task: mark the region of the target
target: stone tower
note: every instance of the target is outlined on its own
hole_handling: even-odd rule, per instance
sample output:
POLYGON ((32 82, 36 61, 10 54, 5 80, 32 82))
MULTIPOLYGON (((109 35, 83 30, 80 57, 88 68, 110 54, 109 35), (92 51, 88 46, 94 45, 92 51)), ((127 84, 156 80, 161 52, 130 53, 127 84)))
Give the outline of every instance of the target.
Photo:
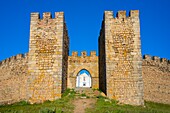
POLYGON ((39 13, 31 13, 30 37, 29 48, 28 69, 29 74, 28 75, 28 100, 32 103, 38 102, 42 102, 46 100, 53 100, 61 97, 61 93, 66 89, 67 84, 67 69, 68 65, 67 61, 68 59, 69 45, 69 41, 67 33, 66 25, 64 21, 64 13, 62 12, 58 12, 54 14, 56 15, 52 20, 51 13, 43 13, 43 17, 41 20, 39 13))
POLYGON ((120 11, 118 12, 116 17, 114 19, 112 11, 105 11, 99 38, 99 86, 101 90, 105 92, 108 97, 111 98, 118 100, 123 103, 134 105, 142 105, 144 104, 143 97, 143 89, 142 68, 141 46, 140 37, 140 32, 139 11, 137 10, 131 10, 130 13, 129 17, 126 16, 126 12, 124 11, 120 11))

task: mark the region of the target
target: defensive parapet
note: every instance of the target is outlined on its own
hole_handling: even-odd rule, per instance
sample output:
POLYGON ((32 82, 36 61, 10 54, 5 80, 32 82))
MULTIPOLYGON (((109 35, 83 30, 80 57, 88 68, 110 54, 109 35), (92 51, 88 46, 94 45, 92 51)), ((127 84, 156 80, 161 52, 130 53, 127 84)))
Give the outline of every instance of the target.
POLYGON ((152 66, 157 67, 161 70, 165 72, 168 71, 166 72, 170 72, 170 60, 169 60, 165 58, 161 58, 157 56, 145 55, 143 57, 143 66, 152 66))
POLYGON ((78 52, 77 51, 73 51, 71 55, 71 56, 76 57, 78 56, 78 52))
POLYGON ((143 60, 147 61, 151 61, 156 62, 164 63, 167 64, 165 63, 169 64, 169 62, 170 60, 169 60, 165 58, 161 58, 157 56, 145 55, 143 56, 143 60))
MULTIPOLYGON (((31 14, 31 19, 32 21, 39 20, 47 19, 50 20, 48 19, 53 19, 52 16, 53 15, 49 12, 44 12, 43 15, 42 19, 40 17, 40 13, 36 12, 32 13, 31 14)), ((60 17, 64 17, 61 15, 65 14, 62 12, 55 12, 55 16, 54 19, 56 19, 60 17)))
POLYGON ((96 55, 96 51, 90 51, 90 55, 88 56, 86 51, 79 52, 81 53, 79 57, 78 54, 78 52, 77 51, 73 51, 71 55, 70 57, 69 55, 69 60, 70 64, 72 62, 84 62, 88 63, 93 62, 97 62, 98 60, 98 56, 96 55))
POLYGON ((133 17, 139 17, 139 10, 131 10, 128 16, 126 16, 126 11, 125 11, 121 10, 123 11, 118 11, 116 18, 120 18, 133 17))
POLYGON ((113 11, 105 11, 105 15, 103 15, 107 18, 105 19, 112 19, 110 18, 119 19, 128 18, 128 17, 132 18, 136 18, 137 17, 138 19, 139 15, 139 10, 131 10, 127 16, 126 11, 122 10, 120 12, 119 10, 116 14, 116 18, 115 16, 114 18, 113 11))
POLYGON ((13 62, 18 61, 22 59, 24 59, 28 57, 28 53, 24 54, 18 54, 15 56, 13 56, 4 60, 0 62, 0 66, 1 66, 13 63, 13 62))
MULTIPOLYGON (((87 51, 82 51, 80 56, 79 57, 84 57, 88 56, 87 53, 87 51)), ((96 53, 96 51, 90 51, 90 53, 89 57, 96 56, 97 56, 96 53)), ((73 51, 71 55, 71 56, 75 57, 73 56, 78 57, 78 52, 79 51, 73 51)))

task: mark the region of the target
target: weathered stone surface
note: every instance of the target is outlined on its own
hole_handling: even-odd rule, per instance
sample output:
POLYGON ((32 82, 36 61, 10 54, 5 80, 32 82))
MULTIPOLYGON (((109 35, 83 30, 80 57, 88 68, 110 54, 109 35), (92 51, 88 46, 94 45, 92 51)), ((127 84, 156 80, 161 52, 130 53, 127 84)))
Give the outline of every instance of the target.
POLYGON ((158 57, 152 57, 148 55, 145 55, 143 61, 142 67, 143 69, 142 73, 144 81, 144 99, 148 101, 151 101, 161 103, 170 104, 170 64, 167 59, 163 58, 161 59, 158 57))
POLYGON ((137 10, 135 11, 131 11, 129 17, 126 17, 126 12, 124 11, 119 11, 116 18, 113 18, 113 12, 111 11, 105 11, 103 23, 102 24, 102 28, 100 33, 99 42, 99 71, 100 69, 99 78, 101 79, 99 85, 100 83, 101 88, 106 94, 109 98, 113 98, 118 100, 123 103, 135 105, 142 105, 144 104, 143 95, 143 89, 142 68, 142 62, 140 40, 140 31, 138 11, 137 10))
POLYGON ((95 51, 91 51, 89 57, 86 51, 81 52, 81 56, 78 56, 78 52, 72 52, 72 56, 68 56, 69 48, 69 40, 63 12, 57 12, 54 19, 51 18, 51 13, 43 13, 43 19, 39 19, 39 13, 31 13, 30 39, 29 46, 29 53, 24 55, 20 54, 12 57, 0 62, 0 104, 9 104, 23 100, 29 101, 32 103, 37 103, 49 100, 53 100, 61 97, 66 88, 76 88, 76 79, 77 75, 82 69, 86 69, 90 74, 92 78, 92 88, 99 88, 105 93, 107 97, 116 99, 123 103, 135 105, 143 105, 144 103, 143 98, 148 101, 170 104, 170 61, 164 58, 160 59, 159 57, 150 57, 149 55, 145 55, 143 61, 141 55, 139 13, 136 9, 130 12, 130 16, 126 17, 126 11, 119 11, 116 17, 114 19, 112 11, 106 11, 103 20, 99 38, 99 57, 97 56, 95 51))
POLYGON ((27 72, 28 68, 27 63, 28 56, 27 54, 23 55, 24 54, 19 54, 16 56, 14 56, 5 60, 0 63, 0 105, 3 104, 10 104, 16 102, 18 102, 22 100, 26 100, 27 98, 27 93, 26 95, 27 89, 27 77, 28 73, 27 72))
POLYGON ((61 94, 66 88, 67 80, 66 82, 67 73, 67 69, 68 63, 67 65, 68 53, 68 46, 69 42, 67 32, 66 26, 64 20, 64 16, 63 12, 57 12, 59 13, 55 13, 55 18, 53 19, 51 18, 51 14, 49 13, 43 13, 43 19, 39 19, 39 14, 37 13, 32 13, 31 16, 30 36, 30 40, 28 66, 28 70, 29 74, 28 79, 28 100, 32 103, 42 102, 46 100, 53 100, 59 98, 61 98, 61 94))

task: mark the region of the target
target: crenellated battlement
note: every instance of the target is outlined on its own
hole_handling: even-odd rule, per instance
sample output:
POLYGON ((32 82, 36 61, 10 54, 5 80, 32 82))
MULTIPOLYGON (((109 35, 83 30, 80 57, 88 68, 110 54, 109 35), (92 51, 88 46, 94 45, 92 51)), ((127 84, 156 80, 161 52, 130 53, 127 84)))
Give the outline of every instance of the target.
POLYGON ((79 56, 78 55, 78 51, 73 51, 71 55, 71 56, 75 57, 92 57, 97 56, 96 53, 96 51, 90 51, 90 55, 89 56, 87 55, 87 51, 81 51, 81 55, 79 56))
POLYGON ((87 51, 84 51, 80 52, 81 54, 82 55, 78 56, 78 52, 77 51, 73 51, 71 56, 69 56, 69 61, 70 65, 72 63, 85 63, 98 62, 98 56, 96 55, 96 51, 90 51, 90 55, 87 55, 87 51))
POLYGON ((117 14, 117 18, 126 18, 126 11, 121 10, 123 11, 118 11, 117 14))
POLYGON ((4 60, 0 62, 0 66, 12 63, 16 61, 19 61, 20 60, 28 57, 28 53, 24 54, 18 54, 15 56, 13 56, 4 60))
POLYGON ((97 56, 96 53, 96 51, 90 51, 90 56, 97 56))
POLYGON ((139 17, 139 10, 131 10, 129 14, 129 17, 139 17))
MULTIPOLYGON (((36 12, 32 13, 31 14, 31 21, 37 20, 41 20, 40 17, 40 13, 36 12)), ((44 12, 42 17, 42 21, 44 19, 53 19, 52 16, 51 12, 44 12)), ((64 13, 65 12, 55 12, 55 16, 54 19, 61 17, 63 17, 64 13)))
POLYGON ((127 11, 121 10, 117 12, 116 17, 112 16, 114 15, 113 12, 114 11, 105 11, 104 15, 106 19, 107 18, 117 18, 118 19, 127 18, 132 17, 130 18, 135 17, 139 17, 139 10, 131 10, 128 15, 127 17, 126 12, 127 11))
POLYGON ((167 58, 161 58, 161 62, 165 63, 167 63, 165 62, 170 63, 169 61, 170 61, 170 60, 166 59, 167 58))
POLYGON ((159 69, 163 71, 167 71, 170 72, 170 60, 169 60, 165 58, 161 58, 157 56, 144 55, 143 58, 143 66, 155 66, 159 68, 159 69))
POLYGON ((87 56, 87 52, 86 51, 82 51, 81 53, 81 57, 86 57, 87 56))
POLYGON ((49 19, 50 18, 51 20, 52 16, 50 12, 46 12, 44 13, 43 14, 43 19, 49 19))
POLYGON ((169 60, 165 58, 161 58, 157 56, 145 55, 143 56, 143 60, 157 62, 170 64, 169 63, 170 60, 169 60))
POLYGON ((144 54, 143 59, 147 60, 151 60, 153 58, 149 55, 145 55, 144 54))
POLYGON ((73 51, 71 56, 77 57, 78 56, 78 52, 77 51, 73 51))
POLYGON ((40 19, 40 14, 37 12, 33 12, 35 13, 31 13, 31 21, 37 20, 40 19))

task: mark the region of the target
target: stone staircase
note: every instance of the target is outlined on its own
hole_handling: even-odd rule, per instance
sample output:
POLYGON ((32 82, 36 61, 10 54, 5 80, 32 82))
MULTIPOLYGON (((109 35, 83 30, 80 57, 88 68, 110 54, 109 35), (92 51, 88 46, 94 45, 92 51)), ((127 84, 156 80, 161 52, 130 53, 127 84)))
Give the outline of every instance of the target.
POLYGON ((81 88, 76 88, 74 89, 76 93, 77 96, 86 97, 95 97, 100 95, 100 92, 98 90, 94 90, 91 88, 85 88, 79 87, 81 88))

